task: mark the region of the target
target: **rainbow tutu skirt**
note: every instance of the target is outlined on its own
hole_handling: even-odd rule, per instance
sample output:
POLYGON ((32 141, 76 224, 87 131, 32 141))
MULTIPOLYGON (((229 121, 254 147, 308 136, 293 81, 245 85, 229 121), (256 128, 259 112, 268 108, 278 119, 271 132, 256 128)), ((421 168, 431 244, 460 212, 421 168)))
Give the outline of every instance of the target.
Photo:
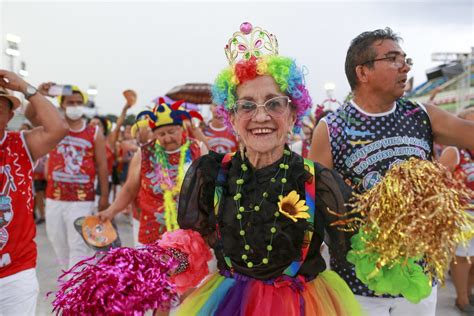
POLYGON ((338 315, 361 315, 361 309, 353 294, 345 282, 334 271, 325 271, 307 283, 302 276, 294 278, 284 276, 268 281, 257 280, 243 275, 235 274, 226 276, 216 273, 211 276, 197 289, 188 296, 177 308, 173 314, 186 316, 193 315, 206 316, 210 315, 229 316, 253 316, 282 315, 286 316, 301 315, 320 315, 325 316, 338 315))

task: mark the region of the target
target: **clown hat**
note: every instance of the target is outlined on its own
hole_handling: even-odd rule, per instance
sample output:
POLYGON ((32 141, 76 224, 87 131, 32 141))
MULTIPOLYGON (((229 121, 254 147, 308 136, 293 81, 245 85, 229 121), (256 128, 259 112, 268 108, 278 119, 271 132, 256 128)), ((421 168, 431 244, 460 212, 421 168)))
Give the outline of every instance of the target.
POLYGON ((183 125, 183 121, 187 119, 191 120, 193 117, 203 121, 201 114, 196 111, 186 111, 181 105, 186 101, 180 100, 175 102, 171 104, 165 102, 164 98, 159 98, 157 102, 152 111, 148 110, 140 112, 137 116, 136 120, 140 121, 144 119, 148 120, 149 125, 152 130, 165 126, 174 125, 183 125))

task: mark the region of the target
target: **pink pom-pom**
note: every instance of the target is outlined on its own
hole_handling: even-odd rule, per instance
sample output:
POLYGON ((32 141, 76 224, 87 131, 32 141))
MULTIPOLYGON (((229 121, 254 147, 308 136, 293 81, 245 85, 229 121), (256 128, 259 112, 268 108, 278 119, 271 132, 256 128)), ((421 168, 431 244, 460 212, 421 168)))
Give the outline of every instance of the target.
POLYGON ((53 302, 53 312, 64 315, 144 315, 145 311, 160 309, 167 310, 178 301, 176 291, 169 279, 169 273, 175 269, 178 263, 172 256, 170 252, 156 245, 156 243, 140 249, 126 248, 115 248, 106 253, 98 253, 94 257, 81 261, 59 278, 59 291, 55 293, 56 298, 53 302), (65 277, 70 278, 65 281, 65 277))
POLYGON ((184 272, 170 276, 175 286, 178 293, 183 294, 187 290, 197 286, 209 273, 208 263, 212 258, 212 254, 207 244, 198 232, 191 230, 186 230, 181 229, 171 232, 165 232, 159 242, 160 247, 167 248, 174 248, 187 255, 188 267, 184 272))

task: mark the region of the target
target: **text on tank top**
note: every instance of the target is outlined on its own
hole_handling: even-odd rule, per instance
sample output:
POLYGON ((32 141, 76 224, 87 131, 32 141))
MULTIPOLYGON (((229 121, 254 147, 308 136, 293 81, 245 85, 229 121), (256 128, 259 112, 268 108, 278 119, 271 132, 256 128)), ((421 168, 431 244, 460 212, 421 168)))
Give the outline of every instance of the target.
POLYGON ((376 115, 365 113, 352 102, 346 103, 334 113, 330 114, 324 119, 327 124, 333 158, 334 167, 358 192, 362 192, 370 188, 382 179, 387 171, 394 165, 414 157, 424 160, 431 160, 433 144, 431 124, 425 109, 419 105, 406 100, 400 99, 396 103, 393 109, 389 112, 376 115))

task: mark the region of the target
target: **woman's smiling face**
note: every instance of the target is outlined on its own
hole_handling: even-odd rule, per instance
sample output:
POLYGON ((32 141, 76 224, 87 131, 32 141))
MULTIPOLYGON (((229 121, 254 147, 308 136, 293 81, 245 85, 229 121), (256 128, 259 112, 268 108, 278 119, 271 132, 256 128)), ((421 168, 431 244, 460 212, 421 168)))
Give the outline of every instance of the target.
MULTIPOLYGON (((265 108, 261 106, 257 107, 255 115, 248 119, 244 119, 235 112, 231 114, 231 121, 234 128, 247 150, 262 154, 273 151, 279 147, 283 148, 287 140, 287 135, 292 130, 296 117, 296 115, 289 103, 288 110, 278 117, 268 114, 265 108)), ((248 81, 238 86, 236 91, 238 100, 245 100, 254 102, 259 105, 263 105, 267 101, 276 97, 286 96, 281 91, 271 76, 264 75, 248 81)))

